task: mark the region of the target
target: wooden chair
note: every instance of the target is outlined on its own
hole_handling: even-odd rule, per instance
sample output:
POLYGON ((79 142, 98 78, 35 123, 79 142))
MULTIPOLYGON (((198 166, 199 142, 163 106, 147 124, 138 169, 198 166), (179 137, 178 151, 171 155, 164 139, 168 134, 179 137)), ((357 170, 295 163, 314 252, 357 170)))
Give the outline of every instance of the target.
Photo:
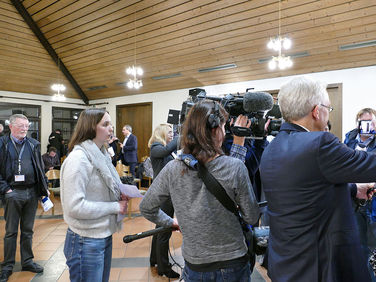
POLYGON ((56 180, 60 179, 60 170, 50 170, 46 172, 46 175, 48 179, 48 183, 50 194, 50 199, 54 204, 54 206, 52 208, 52 215, 54 215, 55 199, 55 193, 60 193, 60 187, 52 187, 52 180, 56 180))

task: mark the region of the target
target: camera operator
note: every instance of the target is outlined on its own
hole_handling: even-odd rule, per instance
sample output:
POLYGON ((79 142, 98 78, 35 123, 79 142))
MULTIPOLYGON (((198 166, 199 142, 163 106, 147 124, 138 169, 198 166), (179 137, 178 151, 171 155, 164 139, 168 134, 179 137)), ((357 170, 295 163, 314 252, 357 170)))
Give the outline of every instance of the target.
MULTIPOLYGON (((194 168, 189 168, 182 160, 173 160, 166 165, 152 184, 140 205, 141 213, 148 219, 159 225, 180 228, 183 235, 182 253, 185 260, 183 278, 185 282, 196 281, 201 277, 201 281, 222 281, 226 276, 233 281, 250 281, 250 267, 247 249, 241 227, 236 216, 225 208, 206 187, 194 168), (170 197, 171 198, 179 224, 160 209, 161 204, 170 197)), ((183 126, 182 142, 183 154, 190 154, 216 178, 226 191, 229 196, 239 207, 245 222, 252 223, 257 221, 259 214, 258 204, 254 195, 245 165, 238 159, 224 155, 221 148, 225 135, 224 125, 227 119, 227 114, 223 107, 214 101, 202 100, 192 107, 183 126)))
MULTIPOLYGON (((375 134, 371 131, 375 129, 374 125, 376 118, 376 111, 371 108, 364 108, 357 113, 356 120, 357 127, 346 134, 346 137, 344 143, 349 147, 353 149, 376 153, 376 141, 375 134), (370 124, 369 130, 370 132, 361 132, 362 121, 370 124)), ((355 216, 358 226, 361 245, 368 261, 371 252, 376 246, 376 223, 373 222, 371 217, 372 213, 372 204, 376 199, 372 199, 372 202, 368 202, 364 205, 360 206, 356 205, 355 212, 355 216)), ((372 281, 376 281, 376 278, 370 264, 368 267, 372 277, 372 281)))
POLYGON ((366 200, 374 191, 369 192, 370 184, 347 184, 372 182, 376 180, 376 155, 354 150, 345 146, 333 134, 324 131, 332 108, 325 85, 305 77, 296 77, 281 87, 278 97, 280 108, 285 121, 276 137, 267 147, 262 156, 260 168, 262 182, 268 204, 268 210, 270 221, 269 254, 268 273, 273 282, 284 281, 371 281, 361 248, 355 220, 351 205, 350 193, 366 200))
MULTIPOLYGON (((259 173, 259 166, 262 154, 264 150, 269 143, 266 139, 266 136, 261 139, 251 139, 243 137, 230 134, 227 134, 224 143, 225 152, 231 156, 239 159, 243 161, 247 168, 249 177, 251 181, 252 185, 257 201, 260 202, 261 200, 261 181, 259 173)), ((248 129, 251 125, 251 120, 247 116, 243 115, 239 115, 235 121, 234 126, 247 127, 248 129)), ((269 119, 265 124, 265 132, 266 134, 270 121, 269 119)))

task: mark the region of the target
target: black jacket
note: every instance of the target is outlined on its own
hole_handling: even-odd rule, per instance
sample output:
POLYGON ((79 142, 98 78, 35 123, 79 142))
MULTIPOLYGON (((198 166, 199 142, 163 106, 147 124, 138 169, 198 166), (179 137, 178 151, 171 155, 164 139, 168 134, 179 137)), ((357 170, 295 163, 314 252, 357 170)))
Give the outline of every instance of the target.
POLYGON ((152 165, 153 171, 153 177, 156 178, 159 173, 163 168, 169 161, 173 160, 173 158, 171 154, 173 152, 177 149, 178 138, 174 138, 170 143, 165 146, 162 144, 158 142, 153 143, 151 146, 150 157, 152 165))
MULTIPOLYGON (((9 135, 4 136, 0 137, 0 198, 11 188, 9 184, 13 181, 14 175, 16 162, 14 160, 16 155, 14 145, 13 145, 9 135)), ((30 148, 32 152, 32 160, 36 175, 37 179, 37 184, 36 191, 38 196, 48 196, 48 190, 47 179, 44 172, 44 166, 41 155, 40 150, 40 143, 35 139, 26 137, 26 143, 30 148)))

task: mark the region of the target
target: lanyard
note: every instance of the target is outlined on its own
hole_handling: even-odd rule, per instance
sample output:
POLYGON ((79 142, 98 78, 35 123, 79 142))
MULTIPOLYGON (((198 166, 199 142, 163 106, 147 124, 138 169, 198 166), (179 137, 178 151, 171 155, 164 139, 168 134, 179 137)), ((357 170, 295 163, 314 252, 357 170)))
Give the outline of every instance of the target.
POLYGON ((14 146, 18 156, 18 175, 22 174, 21 173, 21 160, 24 150, 25 146, 25 142, 24 142, 20 151, 19 152, 17 146, 12 138, 11 139, 11 140, 14 146))

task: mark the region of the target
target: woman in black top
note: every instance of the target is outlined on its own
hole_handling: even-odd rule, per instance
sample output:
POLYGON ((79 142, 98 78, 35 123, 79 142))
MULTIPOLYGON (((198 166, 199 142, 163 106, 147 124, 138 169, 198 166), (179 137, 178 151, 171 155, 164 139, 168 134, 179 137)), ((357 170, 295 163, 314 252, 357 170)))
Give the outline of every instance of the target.
MULTIPOLYGON (((173 135, 172 126, 169 124, 160 124, 155 129, 152 136, 149 140, 148 145, 151 150, 150 155, 153 171, 153 177, 156 178, 159 173, 167 163, 173 159, 171 153, 176 150, 178 138, 173 139, 173 135)), ((170 278, 179 278, 179 274, 172 270, 168 256, 169 242, 172 232, 167 232, 153 236, 150 258, 150 265, 153 266, 157 265, 159 275, 163 276, 164 275, 170 278)), ((171 199, 170 199, 161 204, 161 209, 170 216, 173 217, 174 211, 171 199)))

